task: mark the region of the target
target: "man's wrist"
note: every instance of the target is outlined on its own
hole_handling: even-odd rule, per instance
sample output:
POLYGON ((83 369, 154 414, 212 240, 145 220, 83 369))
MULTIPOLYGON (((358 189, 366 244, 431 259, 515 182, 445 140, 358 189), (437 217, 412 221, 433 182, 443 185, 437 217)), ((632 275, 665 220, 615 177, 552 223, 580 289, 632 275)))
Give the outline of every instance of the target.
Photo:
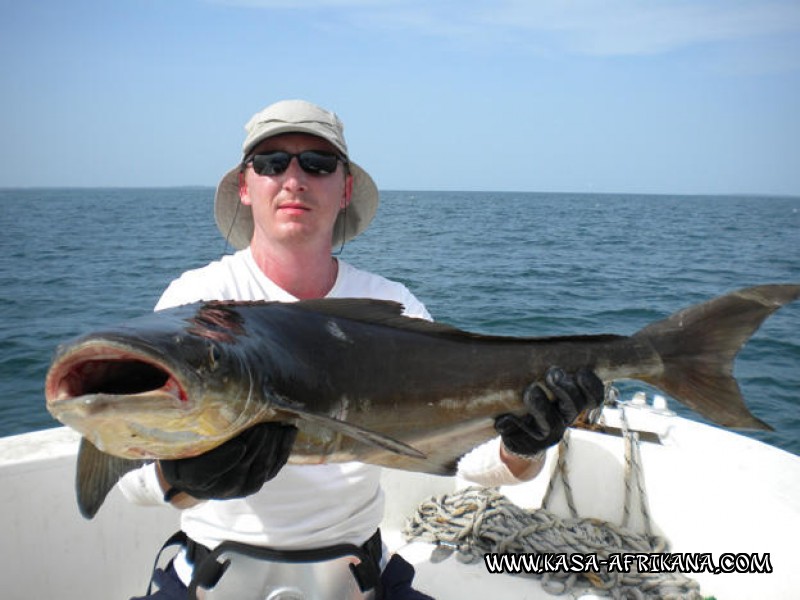
POLYGON ((164 476, 159 462, 156 462, 156 473, 159 484, 163 493, 163 498, 164 502, 169 504, 176 508, 183 509, 192 507, 202 502, 189 494, 171 486, 164 476))
POLYGON ((514 452, 507 448, 505 444, 501 442, 500 447, 500 457, 502 461, 513 475, 520 480, 529 480, 536 476, 541 470, 544 464, 546 456, 546 449, 543 449, 531 455, 525 455, 514 452))

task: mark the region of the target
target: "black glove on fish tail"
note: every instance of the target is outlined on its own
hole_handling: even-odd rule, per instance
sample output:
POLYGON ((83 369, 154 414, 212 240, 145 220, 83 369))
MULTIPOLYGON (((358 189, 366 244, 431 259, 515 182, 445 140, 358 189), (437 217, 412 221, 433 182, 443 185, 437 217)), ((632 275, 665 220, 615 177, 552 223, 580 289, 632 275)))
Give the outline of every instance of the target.
POLYGON ((590 369, 584 368, 580 369, 573 375, 568 374, 558 367, 552 367, 545 373, 545 382, 535 382, 526 389, 523 395, 523 402, 528 414, 521 416, 506 414, 498 416, 495 421, 495 428, 501 436, 504 446, 513 453, 525 456, 533 455, 555 444, 562 438, 565 431, 584 409, 601 406, 604 396, 604 384, 590 369))

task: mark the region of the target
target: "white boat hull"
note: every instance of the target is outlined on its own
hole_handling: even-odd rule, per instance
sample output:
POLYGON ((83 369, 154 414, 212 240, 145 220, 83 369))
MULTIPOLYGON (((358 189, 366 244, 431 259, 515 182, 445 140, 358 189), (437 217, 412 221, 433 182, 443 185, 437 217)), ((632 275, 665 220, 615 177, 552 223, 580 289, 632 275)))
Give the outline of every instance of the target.
MULTIPOLYGON (((700 583, 702 595, 723 599, 790 598, 800 590, 796 535, 800 521, 800 457, 735 434, 644 407, 626 408, 631 427, 662 433, 662 444, 642 443, 641 452, 650 510, 656 533, 669 539, 671 552, 710 553, 716 559, 725 553, 768 554, 773 573, 690 574, 700 583)), ((165 539, 179 527, 177 510, 131 506, 114 489, 95 519, 87 522, 79 515, 73 494, 77 435, 64 427, 0 439, 0 509, 2 530, 0 559, 5 577, 3 597, 10 600, 37 598, 123 599, 144 593, 155 554, 165 539)), ((384 478, 388 511, 382 527, 387 544, 405 556, 417 569, 417 587, 437 598, 552 598, 533 579, 488 573, 482 561, 466 566, 452 557, 435 565, 429 561, 432 544, 405 543, 400 533, 407 517, 430 495, 451 492, 466 482, 387 469, 384 478)), ((578 430, 571 436, 570 479, 579 515, 618 523, 622 520, 624 455, 622 438, 578 430)), ((544 475, 531 482, 501 490, 521 507, 539 507, 549 479, 544 475)), ((553 495, 550 510, 568 517, 562 491, 553 495)), ((610 425, 619 415, 619 410, 604 410, 610 425)), ((552 469, 556 452, 550 451, 545 473, 552 469)), ((640 529, 640 518, 629 525, 640 529)))

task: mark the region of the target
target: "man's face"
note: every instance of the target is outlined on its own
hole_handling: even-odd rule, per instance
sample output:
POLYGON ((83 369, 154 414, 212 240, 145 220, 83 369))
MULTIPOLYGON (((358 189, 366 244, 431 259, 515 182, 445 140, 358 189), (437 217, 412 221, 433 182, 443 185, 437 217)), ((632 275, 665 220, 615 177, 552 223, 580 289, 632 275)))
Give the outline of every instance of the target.
MULTIPOLYGON (((269 243, 294 244, 331 244, 334 224, 339 213, 349 202, 352 185, 352 177, 347 175, 341 162, 337 163, 335 172, 325 175, 307 173, 300 166, 298 158, 294 156, 284 172, 273 175, 260 175, 254 171, 252 164, 247 166, 241 180, 240 193, 242 203, 251 207, 254 223, 253 244, 269 243)), ((314 150, 338 154, 335 147, 322 138, 306 134, 284 134, 263 140, 251 154, 264 154, 276 151, 298 154, 304 151, 314 150)))

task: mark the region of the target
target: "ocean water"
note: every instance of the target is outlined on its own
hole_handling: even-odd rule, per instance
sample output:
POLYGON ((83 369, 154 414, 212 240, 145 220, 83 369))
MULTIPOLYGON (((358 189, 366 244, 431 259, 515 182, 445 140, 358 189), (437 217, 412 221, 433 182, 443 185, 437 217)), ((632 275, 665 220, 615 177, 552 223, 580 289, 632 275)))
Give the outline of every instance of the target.
MULTIPOLYGON (((343 248, 341 258, 407 284, 437 319, 475 332, 529 336, 604 333, 631 334, 648 323, 687 306, 740 287, 762 283, 800 282, 800 197, 662 196, 477 192, 413 192, 383 191, 379 213, 369 230, 343 248)), ((174 188, 166 189, 0 189, 0 436, 58 426, 44 409, 43 380, 55 347, 76 335, 150 311, 167 283, 186 269, 199 267, 231 250, 217 232, 212 218, 212 188, 174 188)), ((800 301, 774 314, 740 353, 734 371, 752 411, 776 430, 747 434, 800 455, 800 301)), ((691 418, 702 419, 670 399, 670 407, 691 418)), ((621 386, 626 393, 648 387, 627 382, 621 386)))

